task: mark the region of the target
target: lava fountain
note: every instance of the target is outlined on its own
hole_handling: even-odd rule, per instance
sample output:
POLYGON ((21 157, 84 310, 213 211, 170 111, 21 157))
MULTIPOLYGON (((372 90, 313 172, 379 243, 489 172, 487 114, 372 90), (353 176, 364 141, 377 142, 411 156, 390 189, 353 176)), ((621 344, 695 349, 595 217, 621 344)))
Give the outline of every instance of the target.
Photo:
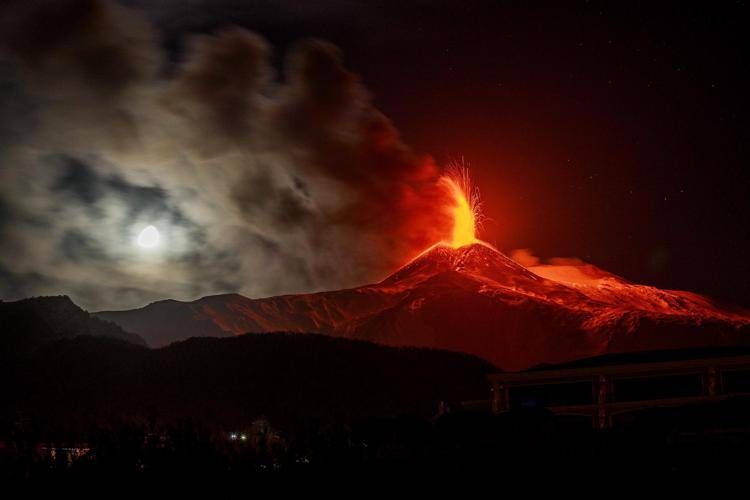
POLYGON ((467 168, 462 165, 450 166, 447 172, 440 180, 448 190, 453 199, 453 204, 450 208, 453 221, 453 226, 450 240, 443 242, 455 249, 475 243, 483 243, 476 237, 483 218, 481 211, 481 201, 478 188, 473 185, 467 168))

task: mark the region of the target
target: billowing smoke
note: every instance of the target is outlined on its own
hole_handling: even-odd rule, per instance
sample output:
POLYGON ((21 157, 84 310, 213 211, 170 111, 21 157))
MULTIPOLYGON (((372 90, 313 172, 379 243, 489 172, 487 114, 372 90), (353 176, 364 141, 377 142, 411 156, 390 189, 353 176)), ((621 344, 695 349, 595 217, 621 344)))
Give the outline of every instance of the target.
POLYGON ((511 250, 509 257, 539 276, 555 281, 568 284, 589 285, 596 285, 604 279, 625 282, 623 278, 607 272, 578 258, 560 257, 555 257, 543 260, 536 256, 529 248, 511 250))
POLYGON ((29 295, 68 293, 89 309, 132 307, 164 297, 183 299, 231 291, 257 296, 345 287, 377 279, 446 234, 445 193, 436 181, 441 173, 431 159, 408 149, 389 120, 372 105, 369 93, 357 76, 345 68, 338 48, 318 40, 304 40, 290 50, 280 71, 271 65, 272 48, 260 35, 235 27, 186 39, 177 63, 165 54, 156 30, 136 11, 101 0, 55 0, 33 2, 9 1, 0 6, 0 190, 0 298, 11 299, 29 295), (133 244, 139 231, 150 224, 160 229, 164 245, 147 253, 133 244))

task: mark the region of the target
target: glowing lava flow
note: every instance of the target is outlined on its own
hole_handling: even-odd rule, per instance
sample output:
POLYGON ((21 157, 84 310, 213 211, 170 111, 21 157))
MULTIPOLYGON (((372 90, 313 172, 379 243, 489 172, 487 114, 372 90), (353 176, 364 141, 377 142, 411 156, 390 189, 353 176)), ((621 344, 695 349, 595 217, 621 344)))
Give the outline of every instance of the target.
POLYGON ((478 189, 472 183, 467 168, 463 166, 455 166, 450 168, 445 176, 441 180, 454 198, 454 204, 451 209, 453 217, 453 225, 451 239, 445 243, 454 248, 458 248, 475 243, 482 243, 475 235, 482 221, 481 202, 478 189))

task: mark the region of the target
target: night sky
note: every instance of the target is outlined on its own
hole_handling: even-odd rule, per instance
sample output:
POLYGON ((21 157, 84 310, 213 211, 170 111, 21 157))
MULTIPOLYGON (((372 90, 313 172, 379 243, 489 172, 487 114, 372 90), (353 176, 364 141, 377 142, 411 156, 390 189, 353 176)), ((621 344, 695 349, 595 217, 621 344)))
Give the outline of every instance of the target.
MULTIPOLYGON (((71 88, 81 88, 80 81, 96 80, 89 90, 54 92, 43 86, 68 71, 67 62, 80 59, 77 47, 45 57, 47 47, 68 43, 69 32, 40 41, 38 17, 6 39, 6 76, 2 82, 0 139, 23 153, 4 153, 2 169, 5 191, 0 193, 0 228, 5 240, 0 266, 3 299, 50 292, 69 293, 90 308, 129 307, 167 296, 184 299, 226 291, 261 295, 349 286, 377 278, 422 241, 396 246, 389 232, 387 258, 366 251, 394 220, 377 221, 360 233, 350 231, 362 221, 342 221, 339 209, 349 195, 332 195, 340 182, 373 213, 401 203, 378 192, 363 194, 360 186, 391 179, 412 185, 423 181, 422 155, 431 155, 438 167, 464 157, 481 191, 487 220, 481 237, 506 252, 525 247, 541 258, 577 257, 635 282, 704 293, 735 304, 750 306, 748 132, 747 5, 740 1, 694 7, 683 2, 569 2, 566 8, 529 2, 330 2, 150 1, 121 2, 137 11, 133 31, 153 45, 143 54, 159 53, 142 76, 113 70, 105 75, 83 64, 70 74, 71 88), (210 80, 191 78, 184 64, 190 35, 215 33, 229 24, 245 28, 267 39, 268 80, 289 83, 289 54, 301 38, 317 37, 337 45, 345 67, 360 76, 374 104, 401 134, 398 142, 378 123, 367 140, 377 145, 369 171, 341 173, 354 155, 331 153, 336 166, 320 165, 317 154, 331 151, 330 138, 299 137, 299 119, 285 121, 271 140, 253 127, 267 127, 232 113, 236 106, 217 105, 225 136, 262 137, 263 146, 241 154, 253 164, 274 164, 269 170, 259 167, 240 178, 247 188, 229 195, 243 216, 219 233, 214 198, 199 207, 185 190, 201 185, 191 173, 235 147, 211 142, 184 161, 192 167, 170 174, 120 143, 120 131, 160 121, 152 110, 102 129, 94 147, 81 148, 81 135, 57 143, 49 129, 84 129, 110 119, 70 111, 81 107, 100 110, 115 102, 130 111, 111 82, 130 78, 138 96, 180 81, 166 108, 195 120, 193 98, 212 100, 210 80), (170 259, 174 281, 148 272, 132 274, 139 257, 121 252, 95 225, 112 206, 120 207, 106 227, 120 224, 124 233, 145 209, 174 229, 170 259), (18 173, 11 164, 38 165, 47 189, 69 210, 76 204, 74 221, 62 227, 48 218, 58 207, 19 197, 18 173), (53 228, 58 241, 28 260, 28 246, 53 228), (103 286, 99 278, 114 269, 124 274, 103 286), (393 165, 376 172, 382 154, 393 165), (305 278, 279 282, 280 272, 305 278), (13 163, 30 149, 41 154, 13 163), (342 247, 358 249, 344 253, 330 249, 342 247), (94 257, 99 273, 86 260, 94 257), (325 244, 315 240, 325 230, 325 244), (298 148, 310 154, 289 155, 298 148)), ((341 94, 318 93, 310 105, 291 84, 272 96, 273 118, 304 114, 313 125, 330 118, 326 111, 344 99, 347 109, 369 108, 347 79, 325 65, 313 76, 324 82, 333 73, 341 94)), ((207 134, 188 131, 153 148, 168 157, 207 134)), ((220 51, 196 50, 221 62, 220 75, 238 62, 220 51)), ((406 216, 412 236, 424 222, 417 216, 406 216)), ((250 67, 248 81, 266 81, 250 67)), ((19 2, 4 9, 14 20, 19 2)), ((221 166, 232 173, 234 155, 221 166)), ((66 2, 84 5, 83 12, 100 2, 66 2)), ((144 57, 139 55, 133 67, 142 70, 144 57)), ((36 186, 33 199, 46 199, 36 186)), ((317 60, 307 52, 300 60, 317 60)))

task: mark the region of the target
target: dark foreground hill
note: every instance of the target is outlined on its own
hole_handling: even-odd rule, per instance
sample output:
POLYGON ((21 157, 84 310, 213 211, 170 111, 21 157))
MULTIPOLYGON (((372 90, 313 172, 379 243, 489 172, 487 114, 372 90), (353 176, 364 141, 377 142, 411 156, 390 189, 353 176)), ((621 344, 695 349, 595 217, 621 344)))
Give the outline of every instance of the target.
POLYGON ((92 424, 124 419, 138 419, 173 422, 187 417, 214 429, 238 428, 262 416, 283 427, 311 420, 345 421, 368 416, 410 414, 424 416, 434 414, 439 401, 451 402, 489 397, 485 374, 495 368, 478 358, 451 352, 411 348, 395 348, 317 335, 265 334, 240 336, 226 339, 196 338, 155 350, 106 338, 82 337, 52 343, 40 348, 27 360, 11 368, 12 372, 0 384, 5 396, 1 406, 6 421, 20 415, 45 427, 79 430, 92 424))
POLYGON ((446 351, 392 347, 318 335, 268 333, 227 338, 195 338, 155 350, 106 336, 81 335, 46 342, 0 366, 0 479, 80 479, 88 488, 98 480, 111 485, 133 480, 178 483, 191 479, 219 482, 232 477, 249 484, 262 474, 328 472, 340 477, 356 473, 372 473, 381 480, 390 471, 421 472, 434 479, 468 471, 493 478, 502 470, 505 478, 576 477, 582 470, 593 477, 633 478, 642 476, 740 474, 750 445, 750 403, 747 398, 687 407, 653 409, 637 415, 626 425, 612 432, 594 432, 587 418, 557 416, 543 409, 522 409, 497 416, 484 412, 455 411, 433 418, 439 401, 450 402, 488 397, 485 374, 495 368, 476 357, 446 351))
POLYGON ((68 296, 52 296, 31 298, 10 302, 0 302, 0 358, 7 356, 19 358, 50 342, 65 339, 70 339, 80 335, 101 336, 139 345, 145 345, 143 339, 137 335, 126 332, 118 325, 91 315, 72 302, 68 296))
POLYGON ((641 412, 616 431, 595 432, 586 417, 557 416, 543 409, 519 409, 498 416, 485 412, 449 412, 432 419, 437 400, 485 396, 484 371, 492 368, 478 359, 446 352, 392 348, 315 335, 266 334, 224 339, 194 339, 156 351, 106 338, 80 337, 47 345, 35 353, 29 365, 15 367, 15 382, 0 382, 0 479, 78 479, 88 487, 100 481, 109 485, 133 481, 178 484, 196 480, 217 485, 230 478, 251 485, 263 475, 289 473, 306 480, 321 472, 335 479, 359 474, 383 480, 395 473, 422 474, 429 480, 467 474, 509 481, 523 479, 526 487, 539 481, 575 477, 584 471, 591 477, 622 480, 637 477, 741 477, 750 441, 750 402, 747 398, 674 408, 656 408, 641 412))

